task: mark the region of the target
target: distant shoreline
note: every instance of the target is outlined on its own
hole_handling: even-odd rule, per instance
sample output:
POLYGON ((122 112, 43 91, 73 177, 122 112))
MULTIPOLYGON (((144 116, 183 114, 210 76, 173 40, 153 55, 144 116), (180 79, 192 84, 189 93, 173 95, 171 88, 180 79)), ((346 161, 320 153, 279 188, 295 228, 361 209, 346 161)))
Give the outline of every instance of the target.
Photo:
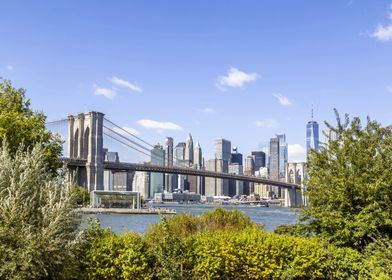
POLYGON ((90 208, 82 207, 84 208, 80 208, 77 210, 83 214, 154 214, 152 215, 161 214, 172 214, 172 215, 176 214, 176 210, 175 209, 163 208, 146 208, 140 209, 118 208, 90 208))

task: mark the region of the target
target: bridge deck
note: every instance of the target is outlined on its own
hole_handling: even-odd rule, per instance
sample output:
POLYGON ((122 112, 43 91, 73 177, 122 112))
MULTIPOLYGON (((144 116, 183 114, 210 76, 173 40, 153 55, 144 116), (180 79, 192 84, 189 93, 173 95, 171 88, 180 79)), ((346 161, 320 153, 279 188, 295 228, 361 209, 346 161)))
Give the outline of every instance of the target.
MULTIPOLYGON (((190 168, 178 167, 170 167, 160 166, 148 164, 128 163, 122 162, 112 162, 104 161, 104 167, 106 170, 127 171, 141 171, 150 172, 165 173, 198 176, 217 178, 226 179, 231 179, 240 181, 257 183, 291 189, 296 189, 300 187, 295 184, 288 183, 277 181, 251 176, 233 174, 209 171, 190 168)), ((79 159, 61 158, 68 166, 82 167, 86 165, 86 160, 79 159)))

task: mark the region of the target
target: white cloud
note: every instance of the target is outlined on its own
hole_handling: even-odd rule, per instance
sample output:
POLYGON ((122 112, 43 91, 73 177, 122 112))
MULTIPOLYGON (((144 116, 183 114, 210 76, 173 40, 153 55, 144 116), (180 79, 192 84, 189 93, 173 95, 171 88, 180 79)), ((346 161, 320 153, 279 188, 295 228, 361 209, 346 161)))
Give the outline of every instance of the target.
POLYGON ((94 84, 94 95, 103 96, 109 99, 113 99, 117 94, 116 89, 112 88, 104 88, 98 87, 98 86, 94 84))
POLYGON ((174 123, 170 122, 162 122, 151 120, 146 119, 142 119, 137 121, 138 124, 148 129, 155 129, 159 131, 166 130, 182 130, 182 127, 174 123))
POLYGON ((120 134, 125 136, 129 136, 129 134, 124 131, 130 132, 129 133, 137 136, 140 135, 140 132, 133 128, 127 127, 122 127, 122 129, 118 128, 119 127, 114 127, 113 130, 120 134))
POLYGON ((204 108, 200 110, 201 112, 210 114, 211 113, 215 113, 216 112, 213 108, 209 107, 205 107, 207 108, 204 108))
POLYGON ((392 24, 389 25, 384 26, 382 25, 378 25, 376 29, 372 34, 372 38, 373 37, 382 42, 392 41, 392 24))
POLYGON ((278 126, 278 122, 275 120, 271 119, 268 119, 264 120, 259 120, 254 122, 254 125, 258 126, 256 127, 265 128, 274 128, 278 126))
POLYGON ((7 70, 12 71, 14 70, 14 66, 10 65, 8 65, 6 66, 7 70))
POLYGON ((288 144, 288 157, 290 162, 302 162, 306 160, 306 149, 302 146, 299 144, 288 144))
POLYGON ((225 76, 219 76, 216 83, 217 88, 221 90, 226 90, 226 87, 243 87, 244 84, 253 81, 258 80, 256 79, 260 76, 256 73, 249 73, 243 72, 236 68, 232 67, 231 67, 227 75, 225 76))
POLYGON ((389 8, 389 13, 388 17, 391 22, 389 24, 385 25, 383 25, 379 24, 375 30, 371 35, 373 37, 382 42, 385 42, 392 41, 392 3, 389 8))
POLYGON ((279 103, 283 106, 291 106, 292 104, 292 103, 287 97, 282 95, 283 94, 273 94, 274 97, 278 99, 279 103))
POLYGON ((118 86, 121 86, 129 89, 136 92, 142 92, 142 89, 138 86, 128 81, 120 79, 120 78, 113 76, 115 77, 110 78, 109 80, 114 84, 118 86))

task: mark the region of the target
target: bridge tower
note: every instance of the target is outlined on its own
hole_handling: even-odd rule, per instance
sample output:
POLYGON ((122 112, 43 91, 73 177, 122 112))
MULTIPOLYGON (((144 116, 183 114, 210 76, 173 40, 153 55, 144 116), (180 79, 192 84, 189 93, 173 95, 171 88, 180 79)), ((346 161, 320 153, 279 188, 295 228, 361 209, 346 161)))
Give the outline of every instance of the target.
POLYGON ((90 191, 95 190, 103 190, 104 162, 103 135, 103 124, 104 114, 99 112, 90 112, 86 113, 82 113, 68 116, 68 157, 72 159, 79 159, 86 160, 86 168, 80 168, 76 170, 75 178, 77 183, 90 191))
POLYGON ((290 163, 286 164, 286 182, 299 185, 301 189, 286 189, 285 200, 285 207, 293 207, 301 205, 307 205, 305 191, 306 186, 304 181, 305 177, 305 162, 296 162, 294 163, 290 163))

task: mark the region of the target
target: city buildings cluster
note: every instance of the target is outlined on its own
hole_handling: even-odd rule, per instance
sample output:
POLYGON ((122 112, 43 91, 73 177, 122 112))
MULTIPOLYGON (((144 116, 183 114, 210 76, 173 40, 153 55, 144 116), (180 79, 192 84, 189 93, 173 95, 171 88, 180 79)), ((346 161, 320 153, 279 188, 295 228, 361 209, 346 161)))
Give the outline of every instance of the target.
MULTIPOLYGON (((222 138, 214 139, 214 157, 210 159, 204 159, 200 142, 194 142, 190 133, 185 142, 178 142, 174 147, 174 140, 170 137, 166 137, 164 146, 157 144, 151 151, 150 163, 156 165, 185 167, 225 173, 255 176, 267 179, 296 183, 300 182, 304 177, 305 163, 288 163, 288 146, 285 134, 277 134, 269 140, 268 154, 260 150, 256 150, 245 156, 239 152, 237 147, 232 147, 231 141, 222 138)), ((146 198, 153 198, 156 193, 182 193, 187 192, 202 195, 208 197, 237 197, 254 193, 266 198, 277 198, 284 199, 285 193, 278 187, 226 179, 216 178, 206 178, 195 176, 142 172, 136 172, 133 181, 133 190, 141 192, 142 196, 146 198)), ((306 124, 306 148, 308 156, 311 149, 319 150, 318 122, 314 121, 312 111, 312 120, 306 124)))

